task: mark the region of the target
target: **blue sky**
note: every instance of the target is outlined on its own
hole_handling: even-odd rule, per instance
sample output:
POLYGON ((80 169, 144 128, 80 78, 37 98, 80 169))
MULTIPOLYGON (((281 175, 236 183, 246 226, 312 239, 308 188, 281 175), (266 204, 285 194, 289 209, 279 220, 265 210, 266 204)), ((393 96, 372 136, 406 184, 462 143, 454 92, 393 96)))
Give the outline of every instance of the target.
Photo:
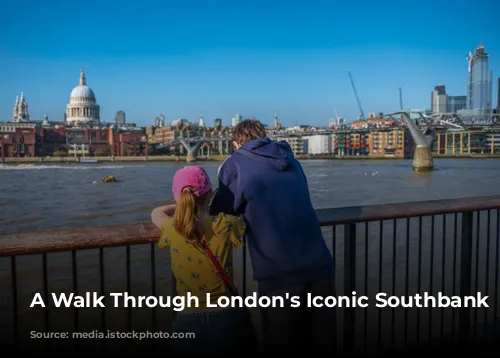
POLYGON ((0 8, 0 121, 10 120, 16 95, 24 90, 32 119, 41 119, 46 112, 52 120, 62 120, 71 89, 78 84, 80 67, 84 66, 88 84, 94 91, 101 109, 101 120, 112 121, 116 111, 125 110, 128 121, 146 125, 153 123, 155 116, 163 113, 169 121, 179 118, 197 120, 202 113, 210 125, 215 118, 222 118, 227 125, 236 112, 271 124, 276 111, 284 125, 303 124, 326 125, 336 112, 349 120, 357 118, 359 112, 348 75, 351 70, 365 115, 374 111, 387 112, 399 109, 399 86, 403 88, 404 108, 425 108, 430 106, 430 94, 436 84, 445 84, 449 95, 465 95, 467 53, 483 41, 490 58, 494 79, 494 105, 496 105, 497 79, 500 75, 500 28, 495 17, 500 10, 500 2, 493 0, 459 1, 329 1, 167 1, 25 1, 21 2, 3 1, 0 8))

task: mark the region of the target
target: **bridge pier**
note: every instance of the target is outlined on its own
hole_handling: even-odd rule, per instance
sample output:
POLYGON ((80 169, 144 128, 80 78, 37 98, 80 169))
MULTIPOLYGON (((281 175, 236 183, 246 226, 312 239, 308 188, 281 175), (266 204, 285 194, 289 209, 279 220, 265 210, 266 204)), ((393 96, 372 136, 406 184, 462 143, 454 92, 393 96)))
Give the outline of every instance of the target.
POLYGON ((420 172, 432 171, 434 167, 433 163, 432 150, 430 147, 424 147, 416 146, 414 154, 413 167, 413 171, 420 172))
POLYGON ((197 160, 197 158, 196 153, 195 153, 192 151, 188 151, 187 156, 186 162, 187 161, 189 163, 196 162, 197 160))
MULTIPOLYGON (((407 112, 398 112, 398 114, 402 114, 405 122, 408 127, 409 131, 416 146, 414 154, 413 167, 413 171, 418 172, 432 171, 434 169, 432 151, 432 145, 434 138, 435 132, 431 125, 427 122, 427 128, 424 133, 419 129, 414 121, 407 112)), ((425 120, 422 114, 419 113, 422 119, 425 120)))
POLYGON ((197 161, 197 157, 200 146, 206 141, 206 139, 196 140, 194 146, 190 145, 189 141, 183 138, 179 138, 179 140, 184 147, 187 151, 187 156, 186 160, 188 163, 192 163, 197 161))

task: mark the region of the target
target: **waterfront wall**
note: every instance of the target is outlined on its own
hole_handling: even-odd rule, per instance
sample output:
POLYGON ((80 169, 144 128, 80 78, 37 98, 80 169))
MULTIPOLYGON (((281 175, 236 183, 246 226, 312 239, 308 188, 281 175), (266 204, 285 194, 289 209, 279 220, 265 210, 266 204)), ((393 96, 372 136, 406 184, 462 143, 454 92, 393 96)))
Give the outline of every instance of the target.
MULTIPOLYGON (((159 161, 182 162, 186 162, 186 156, 179 156, 160 155, 156 156, 135 156, 113 157, 87 157, 82 160, 94 159, 101 163, 118 162, 154 162, 159 161)), ((75 163, 80 162, 83 158, 68 157, 7 157, 2 159, 4 164, 51 163, 75 163)), ((387 156, 383 155, 377 156, 346 156, 324 155, 297 155, 296 158, 300 160, 402 160, 408 159, 396 156, 387 156)), ((465 159, 480 159, 491 158, 500 159, 500 154, 473 154, 453 155, 437 154, 433 153, 433 158, 442 159, 446 158, 465 159)), ((197 161, 201 162, 206 161, 217 161, 222 162, 229 157, 226 155, 215 155, 213 156, 198 156, 197 161)))
MULTIPOLYGON (((134 156, 112 157, 88 157, 82 158, 76 157, 23 157, 15 158, 11 157, 3 158, 3 162, 6 164, 13 163, 11 164, 34 163, 76 163, 82 160, 96 160, 99 162, 136 162, 159 161, 182 161, 182 162, 186 161, 186 156, 134 156)), ((224 161, 228 156, 200 156, 196 159, 199 161, 224 161)))

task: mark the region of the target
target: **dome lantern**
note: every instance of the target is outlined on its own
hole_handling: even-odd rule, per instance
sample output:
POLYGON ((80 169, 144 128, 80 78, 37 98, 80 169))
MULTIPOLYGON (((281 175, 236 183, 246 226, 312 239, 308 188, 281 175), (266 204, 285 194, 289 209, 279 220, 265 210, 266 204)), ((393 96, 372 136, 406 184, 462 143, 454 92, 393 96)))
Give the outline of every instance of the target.
POLYGON ((84 71, 83 66, 81 70, 80 77, 79 86, 86 86, 86 80, 84 71))

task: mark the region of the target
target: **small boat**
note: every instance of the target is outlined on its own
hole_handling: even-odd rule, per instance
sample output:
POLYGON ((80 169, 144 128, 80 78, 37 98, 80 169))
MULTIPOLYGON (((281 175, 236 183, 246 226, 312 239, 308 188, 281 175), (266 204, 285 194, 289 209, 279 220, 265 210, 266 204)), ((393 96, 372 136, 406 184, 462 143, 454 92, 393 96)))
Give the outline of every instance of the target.
POLYGON ((96 180, 92 182, 93 184, 104 183, 115 183, 117 182, 116 177, 115 177, 112 175, 107 175, 101 180, 96 180))
POLYGON ((112 183, 116 182, 116 178, 115 177, 111 175, 108 175, 104 177, 103 180, 104 183, 112 183))
POLYGON ((98 163, 98 160, 96 159, 82 159, 81 158, 80 163, 89 164, 94 164, 98 163))

